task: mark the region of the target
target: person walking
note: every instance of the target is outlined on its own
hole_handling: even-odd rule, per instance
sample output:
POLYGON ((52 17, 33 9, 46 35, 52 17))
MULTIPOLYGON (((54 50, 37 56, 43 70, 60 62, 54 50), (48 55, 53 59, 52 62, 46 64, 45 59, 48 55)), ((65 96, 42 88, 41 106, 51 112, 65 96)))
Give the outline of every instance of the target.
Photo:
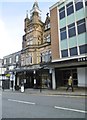
POLYGON ((70 89, 68 88, 72 88, 72 93, 74 91, 73 88, 73 80, 71 75, 68 80, 68 85, 66 91, 70 89))

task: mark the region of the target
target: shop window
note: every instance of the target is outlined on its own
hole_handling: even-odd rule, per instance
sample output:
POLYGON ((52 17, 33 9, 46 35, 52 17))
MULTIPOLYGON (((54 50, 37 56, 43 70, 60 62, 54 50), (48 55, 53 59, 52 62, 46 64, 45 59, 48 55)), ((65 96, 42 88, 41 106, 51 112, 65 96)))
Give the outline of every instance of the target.
POLYGON ((71 48, 70 51, 70 56, 78 55, 77 54, 77 47, 73 47, 75 48, 71 48))
POLYGON ((75 23, 71 23, 73 24, 68 25, 68 33, 69 37, 72 37, 76 35, 75 23))
POLYGON ((81 10, 79 9, 83 8, 83 2, 81 0, 81 2, 78 0, 76 0, 75 3, 75 7, 76 11, 81 10))
POLYGON ((67 38, 67 36, 66 27, 60 29, 60 34, 61 40, 63 40, 67 38))
POLYGON ((68 57, 68 50, 63 50, 61 51, 62 57, 68 57))
POLYGON ((80 51, 80 54, 84 54, 87 53, 87 44, 85 45, 83 45, 79 47, 80 51))
POLYGON ((73 2, 70 2, 70 3, 66 5, 67 9, 67 16, 73 13, 74 13, 73 2))
POLYGON ((65 7, 61 7, 63 8, 59 9, 59 15, 60 19, 63 19, 65 16, 65 7))
POLYGON ((86 32, 86 26, 85 19, 84 19, 77 21, 77 26, 78 34, 80 34, 86 32))

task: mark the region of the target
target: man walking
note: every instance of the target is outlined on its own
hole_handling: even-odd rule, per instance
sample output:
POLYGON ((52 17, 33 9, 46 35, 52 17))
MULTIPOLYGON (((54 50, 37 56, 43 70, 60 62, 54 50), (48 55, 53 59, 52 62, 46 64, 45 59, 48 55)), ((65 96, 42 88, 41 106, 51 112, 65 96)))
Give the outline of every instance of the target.
POLYGON ((70 88, 72 88, 72 93, 73 91, 73 83, 72 76, 70 76, 68 80, 68 85, 66 91, 70 88))

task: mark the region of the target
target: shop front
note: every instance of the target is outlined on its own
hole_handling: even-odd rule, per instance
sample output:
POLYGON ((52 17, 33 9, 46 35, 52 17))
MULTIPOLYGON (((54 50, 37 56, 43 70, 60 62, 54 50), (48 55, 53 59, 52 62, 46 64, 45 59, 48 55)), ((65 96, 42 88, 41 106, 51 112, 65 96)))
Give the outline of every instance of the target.
POLYGON ((59 87, 66 87, 68 82, 69 77, 72 76, 73 80, 73 86, 76 87, 87 87, 87 66, 86 68, 87 62, 86 64, 87 57, 84 57, 83 61, 82 58, 76 58, 68 60, 60 61, 53 62, 48 66, 52 68, 52 87, 53 89, 57 89, 59 87))
POLYGON ((24 84, 25 89, 30 88, 38 89, 39 88, 43 88, 43 89, 47 88, 51 88, 52 86, 52 80, 50 72, 49 74, 49 69, 39 68, 40 69, 35 69, 29 70, 31 69, 27 70, 28 69, 25 70, 21 69, 23 70, 16 71, 16 78, 15 82, 16 88, 15 86, 16 90, 18 87, 20 90, 21 83, 25 83, 24 84))

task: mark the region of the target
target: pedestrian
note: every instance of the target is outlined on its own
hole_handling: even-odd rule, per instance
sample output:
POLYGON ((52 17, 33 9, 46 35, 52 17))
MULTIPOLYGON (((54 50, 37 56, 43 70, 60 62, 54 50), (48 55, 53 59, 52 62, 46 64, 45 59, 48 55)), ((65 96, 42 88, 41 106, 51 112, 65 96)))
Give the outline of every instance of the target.
POLYGON ((70 89, 68 88, 72 88, 72 93, 73 91, 73 80, 71 75, 68 80, 68 85, 66 91, 70 89))

